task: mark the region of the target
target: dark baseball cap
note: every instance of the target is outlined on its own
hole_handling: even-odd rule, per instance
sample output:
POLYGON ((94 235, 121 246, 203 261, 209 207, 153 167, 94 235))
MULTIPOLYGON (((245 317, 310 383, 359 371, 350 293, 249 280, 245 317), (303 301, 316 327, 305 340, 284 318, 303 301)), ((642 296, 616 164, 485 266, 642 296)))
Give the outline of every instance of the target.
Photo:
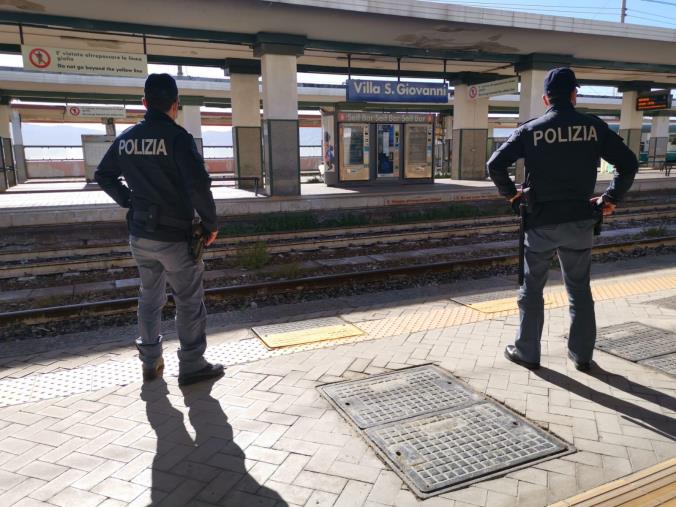
POLYGON ((145 82, 144 89, 144 93, 147 98, 154 98, 164 100, 175 101, 178 97, 178 90, 175 79, 171 75, 164 73, 160 74, 150 74, 145 82))
POLYGON ((547 95, 567 94, 573 91, 577 87, 579 86, 575 74, 572 69, 565 67, 561 67, 550 70, 544 80, 544 89, 547 95))

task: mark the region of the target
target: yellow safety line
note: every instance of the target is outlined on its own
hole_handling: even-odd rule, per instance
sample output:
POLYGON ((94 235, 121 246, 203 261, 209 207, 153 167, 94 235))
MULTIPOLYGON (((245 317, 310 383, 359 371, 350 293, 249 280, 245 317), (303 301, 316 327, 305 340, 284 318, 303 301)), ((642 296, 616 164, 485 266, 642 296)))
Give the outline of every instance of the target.
MULTIPOLYGON (((606 283, 592 284, 592 293, 595 301, 619 298, 676 288, 676 275, 647 278, 606 283)), ((518 310, 516 297, 512 297, 467 304, 466 306, 482 313, 497 313, 507 311, 513 312, 518 310)), ((544 293, 545 309, 559 308, 568 304, 567 294, 564 288, 560 290, 544 293)))

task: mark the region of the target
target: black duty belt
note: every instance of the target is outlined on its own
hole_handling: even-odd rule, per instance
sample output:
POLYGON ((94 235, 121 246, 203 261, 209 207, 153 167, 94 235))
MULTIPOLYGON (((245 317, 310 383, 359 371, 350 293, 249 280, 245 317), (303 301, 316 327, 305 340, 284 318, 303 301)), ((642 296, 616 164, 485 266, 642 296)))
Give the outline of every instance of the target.
POLYGON ((133 219, 136 220, 146 222, 155 220, 158 224, 185 230, 191 229, 192 221, 176 219, 171 217, 164 216, 154 217, 152 213, 145 211, 133 211, 133 219))

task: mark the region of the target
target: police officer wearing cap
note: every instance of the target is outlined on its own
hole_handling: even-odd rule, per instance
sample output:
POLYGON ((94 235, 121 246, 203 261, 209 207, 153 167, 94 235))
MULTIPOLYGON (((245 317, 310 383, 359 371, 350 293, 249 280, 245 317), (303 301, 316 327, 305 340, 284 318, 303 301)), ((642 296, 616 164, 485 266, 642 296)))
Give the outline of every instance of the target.
POLYGON ((179 107, 178 91, 175 80, 169 74, 151 74, 146 80, 142 102, 147 110, 144 120, 127 130, 115 140, 96 170, 95 178, 103 190, 121 206, 130 210, 127 214, 131 251, 138 266, 141 282, 138 313, 139 337, 135 340, 142 363, 144 381, 152 380, 161 374, 164 366, 162 355, 161 314, 166 301, 166 281, 171 287, 176 307, 176 327, 179 340, 179 385, 185 385, 223 375, 223 365, 208 363, 204 357, 206 346, 206 310, 203 300, 203 261, 192 258, 188 246, 196 210, 207 233, 205 245, 213 243, 217 235, 217 220, 214 201, 210 188, 210 179, 192 136, 175 122, 179 107))
POLYGON ((594 305, 590 287, 591 252, 593 237, 595 207, 605 215, 611 214, 632 184, 639 166, 636 157, 619 136, 609 129, 608 125, 598 117, 577 112, 575 108, 578 84, 574 72, 568 68, 556 68, 549 72, 544 81, 544 103, 548 108, 544 115, 521 125, 493 155, 487 164, 490 176, 501 194, 508 199, 515 212, 526 199, 524 281, 518 293, 520 324, 514 345, 507 345, 504 357, 531 370, 540 366, 540 343, 544 321, 543 291, 552 257, 557 253, 569 299, 571 323, 568 339, 568 356, 579 371, 589 371, 596 337, 594 305), (593 197, 600 157, 614 165, 617 172, 606 191, 600 197, 593 197), (525 158, 525 194, 517 190, 508 173, 508 167, 521 158, 525 158))

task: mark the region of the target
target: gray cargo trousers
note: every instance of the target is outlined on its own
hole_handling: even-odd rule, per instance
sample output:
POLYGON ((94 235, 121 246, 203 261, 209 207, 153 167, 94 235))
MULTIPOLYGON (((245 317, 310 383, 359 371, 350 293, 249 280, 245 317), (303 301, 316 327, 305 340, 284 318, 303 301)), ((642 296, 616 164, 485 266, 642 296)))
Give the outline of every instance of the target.
POLYGON ((568 294, 571 323, 568 340, 568 348, 575 360, 579 362, 587 362, 591 360, 596 338, 596 327, 594 305, 590 285, 591 253, 594 223, 593 219, 536 227, 526 231, 525 240, 525 257, 524 282, 519 291, 517 300, 520 312, 520 325, 515 342, 520 358, 527 362, 540 363, 540 343, 544 321, 544 307, 543 290, 547 280, 550 263, 557 252, 566 289, 568 294))
POLYGON ((176 329, 180 344, 178 351, 179 367, 179 374, 188 374, 203 368, 208 364, 203 356, 206 348, 206 308, 203 301, 203 277, 204 265, 202 261, 196 263, 189 254, 187 242, 166 242, 130 236, 130 245, 132 254, 138 266, 141 282, 138 311, 139 338, 135 340, 143 366, 153 367, 162 355, 161 322, 162 310, 167 301, 166 290, 166 281, 170 285, 176 306, 176 329))

